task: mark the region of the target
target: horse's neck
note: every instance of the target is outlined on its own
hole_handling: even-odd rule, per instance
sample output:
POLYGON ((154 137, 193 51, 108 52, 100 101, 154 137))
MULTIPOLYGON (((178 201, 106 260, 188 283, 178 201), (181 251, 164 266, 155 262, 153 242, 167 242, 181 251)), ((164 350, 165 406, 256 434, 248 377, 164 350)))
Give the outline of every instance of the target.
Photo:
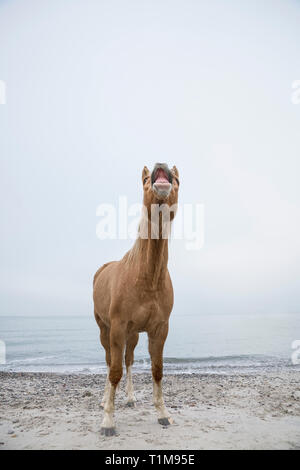
POLYGON ((152 283, 153 287, 157 286, 158 282, 164 280, 167 271, 168 255, 168 240, 160 238, 158 239, 154 239, 148 238, 150 239, 140 241, 145 244, 145 252, 146 256, 143 261, 140 265, 140 274, 143 278, 147 278, 152 283))
POLYGON ((163 282, 166 276, 168 259, 168 239, 162 237, 162 231, 160 230, 157 238, 151 238, 151 224, 149 224, 148 231, 148 238, 143 238, 139 237, 136 241, 131 253, 130 258, 138 272, 137 281, 145 281, 148 285, 148 287, 157 288, 158 283, 163 282))

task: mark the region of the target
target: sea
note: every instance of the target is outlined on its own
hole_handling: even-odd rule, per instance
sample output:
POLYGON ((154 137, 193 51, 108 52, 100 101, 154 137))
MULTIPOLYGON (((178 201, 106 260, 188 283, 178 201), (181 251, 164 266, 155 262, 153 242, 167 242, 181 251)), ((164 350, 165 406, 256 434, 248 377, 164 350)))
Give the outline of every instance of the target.
MULTIPOLYGON (((164 374, 253 374, 266 371, 289 370, 300 370, 300 330, 300 314, 188 314, 184 315, 174 314, 170 320, 170 328, 164 351, 164 374)), ((0 316, 0 342, 2 353, 0 357, 0 371, 39 372, 88 374, 105 373, 106 369, 104 351, 100 343, 98 327, 93 316, 52 315, 54 316, 27 317, 23 316, 0 316)), ((146 333, 141 333, 135 352, 135 361, 133 369, 137 374, 151 371, 146 333)))

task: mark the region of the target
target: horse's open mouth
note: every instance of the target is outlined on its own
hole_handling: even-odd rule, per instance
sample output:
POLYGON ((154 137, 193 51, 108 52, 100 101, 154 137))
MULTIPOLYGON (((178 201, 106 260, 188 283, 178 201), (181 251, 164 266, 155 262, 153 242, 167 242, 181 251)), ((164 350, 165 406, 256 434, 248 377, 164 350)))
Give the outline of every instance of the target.
POLYGON ((151 175, 151 179, 153 190, 161 197, 166 197, 169 195, 172 185, 172 175, 167 165, 165 164, 156 164, 153 171, 151 175))

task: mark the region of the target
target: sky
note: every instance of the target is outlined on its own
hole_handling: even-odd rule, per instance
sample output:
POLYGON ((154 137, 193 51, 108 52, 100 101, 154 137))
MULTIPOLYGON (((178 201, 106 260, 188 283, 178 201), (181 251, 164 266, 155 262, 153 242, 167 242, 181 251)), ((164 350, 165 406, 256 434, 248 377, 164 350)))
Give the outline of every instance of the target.
POLYGON ((6 84, 6 103, 0 105, 0 196, 1 218, 0 249, 0 315, 92 315, 92 277, 103 263, 120 258, 132 246, 133 240, 99 240, 96 235, 98 204, 117 204, 120 196, 126 196, 129 204, 142 202, 141 172, 145 164, 151 169, 157 161, 175 165, 180 174, 179 204, 202 204, 204 208, 204 246, 198 251, 187 251, 185 240, 171 240, 169 266, 175 293, 174 314, 299 313, 300 287, 300 194, 299 183, 300 161, 300 104, 292 104, 293 82, 300 79, 300 2, 295 0, 235 1, 197 0, 92 0, 0 0, 0 79, 6 84))

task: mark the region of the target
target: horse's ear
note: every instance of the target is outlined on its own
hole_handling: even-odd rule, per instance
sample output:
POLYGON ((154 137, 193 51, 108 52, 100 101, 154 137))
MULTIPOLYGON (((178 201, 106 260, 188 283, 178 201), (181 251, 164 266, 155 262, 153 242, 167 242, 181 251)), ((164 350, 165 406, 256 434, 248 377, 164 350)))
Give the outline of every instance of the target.
POLYGON ((175 177, 176 175, 177 179, 179 177, 179 173, 177 167, 174 165, 172 169, 173 170, 171 170, 175 177))
POLYGON ((144 166, 142 173, 142 181, 144 181, 146 177, 150 176, 150 172, 148 168, 146 167, 148 166, 144 166))

